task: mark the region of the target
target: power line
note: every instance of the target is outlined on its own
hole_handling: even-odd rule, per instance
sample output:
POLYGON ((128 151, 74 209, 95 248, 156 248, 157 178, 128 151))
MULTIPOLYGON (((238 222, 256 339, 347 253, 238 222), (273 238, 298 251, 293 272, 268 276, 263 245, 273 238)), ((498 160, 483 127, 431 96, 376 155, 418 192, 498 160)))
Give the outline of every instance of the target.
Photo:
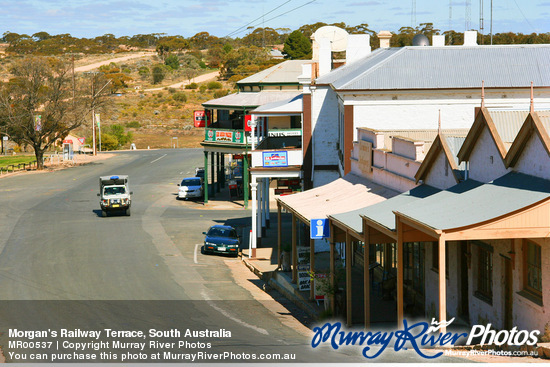
MULTIPOLYGON (((267 20, 265 20, 265 22, 269 22, 270 21, 278 18, 291 12, 317 1, 318 0, 312 0, 308 2, 292 9, 286 12, 280 14, 274 17, 267 20)), ((259 23, 253 26, 254 27, 255 27, 261 23, 259 23)), ((236 32, 238 33, 242 32, 241 30, 240 32, 236 32)))
POLYGON ((258 20, 264 18, 266 14, 267 15, 271 13, 285 5, 291 1, 293 0, 289 0, 278 6, 266 13, 257 18, 243 26, 225 36, 226 37, 228 37, 234 34, 251 24, 258 20))
POLYGON ((516 0, 514 0, 514 2, 519 11, 525 20, 533 30, 533 31, 537 32, 537 29, 530 23, 528 19, 523 12, 519 6, 516 0))

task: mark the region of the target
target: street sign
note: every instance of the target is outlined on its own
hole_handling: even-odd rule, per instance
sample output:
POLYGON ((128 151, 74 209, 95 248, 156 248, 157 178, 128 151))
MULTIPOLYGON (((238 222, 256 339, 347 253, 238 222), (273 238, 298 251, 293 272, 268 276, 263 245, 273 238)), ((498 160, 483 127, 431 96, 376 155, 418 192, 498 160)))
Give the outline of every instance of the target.
POLYGON ((326 217, 325 219, 312 219, 310 222, 310 238, 313 239, 321 239, 330 237, 330 232, 329 221, 326 217))

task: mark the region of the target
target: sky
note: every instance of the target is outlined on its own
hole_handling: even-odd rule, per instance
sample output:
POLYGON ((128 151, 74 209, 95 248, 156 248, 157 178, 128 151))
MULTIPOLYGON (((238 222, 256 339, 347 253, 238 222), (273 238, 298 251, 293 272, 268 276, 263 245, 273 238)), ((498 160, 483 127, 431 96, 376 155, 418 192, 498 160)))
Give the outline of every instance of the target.
MULTIPOLYGON (((30 35, 43 31, 52 35, 69 33, 73 36, 90 38, 113 33, 116 37, 141 34, 160 33, 190 37, 199 32, 206 32, 218 37, 243 37, 251 30, 247 27, 262 27, 298 29, 302 25, 320 22, 328 23, 343 22, 352 26, 366 23, 374 31, 386 30, 397 32, 403 26, 417 26, 421 23, 432 22, 435 28, 444 31, 450 29, 460 32, 466 30, 467 11, 469 7, 469 29, 480 30, 480 8, 483 3, 484 34, 490 34, 491 16, 491 0, 351 0, 347 1, 327 0, 161 0, 154 1, 147 0, 0 0, 0 33, 10 32, 30 35), (412 12, 414 2, 417 10, 412 12)), ((550 0, 493 0, 493 33, 509 32, 532 33, 550 33, 550 0)))

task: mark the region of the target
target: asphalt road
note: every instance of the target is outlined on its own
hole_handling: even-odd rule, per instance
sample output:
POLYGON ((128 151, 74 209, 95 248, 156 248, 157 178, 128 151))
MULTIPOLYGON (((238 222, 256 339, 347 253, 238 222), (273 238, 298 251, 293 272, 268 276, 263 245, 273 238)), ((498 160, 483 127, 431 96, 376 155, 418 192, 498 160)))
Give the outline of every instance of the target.
MULTIPOLYGON (((265 306, 274 301, 258 302, 251 292, 235 282, 231 271, 239 260, 201 254, 202 232, 215 223, 227 223, 239 227, 250 223, 250 212, 245 210, 208 210, 191 208, 176 200, 177 184, 184 177, 193 176, 195 167, 203 164, 203 154, 201 149, 179 149, 124 152, 104 161, 47 173, 30 173, 0 179, 0 303, 0 344, 8 361, 18 359, 8 355, 8 329, 29 330, 103 330, 107 328, 115 330, 225 330, 231 332, 231 337, 223 338, 182 337, 172 339, 198 343, 211 343, 211 348, 190 344, 172 351, 260 354, 264 353, 295 354, 296 359, 288 362, 364 362, 358 347, 335 351, 329 348, 315 349, 310 348, 311 339, 291 326, 281 323, 275 312, 268 312, 265 306), (97 196, 99 175, 126 174, 130 176, 130 187, 133 192, 131 217, 113 215, 102 219, 97 196)), ((413 352, 399 352, 375 361, 425 362, 413 352)), ((148 344, 144 350, 162 353, 169 349, 148 344)), ((260 362, 236 357, 225 362, 260 362)))

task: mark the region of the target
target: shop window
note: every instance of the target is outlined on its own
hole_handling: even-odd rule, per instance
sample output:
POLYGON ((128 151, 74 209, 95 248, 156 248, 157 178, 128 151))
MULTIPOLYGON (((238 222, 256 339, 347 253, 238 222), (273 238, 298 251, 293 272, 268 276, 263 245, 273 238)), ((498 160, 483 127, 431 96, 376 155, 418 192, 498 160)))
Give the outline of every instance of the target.
POLYGON ((482 242, 475 241, 478 251, 478 260, 477 265, 478 267, 476 296, 481 299, 491 304, 492 304, 492 300, 493 260, 493 251, 492 247, 482 242))
POLYGON ((542 278, 541 255, 541 246, 540 246, 533 242, 525 240, 523 248, 524 290, 532 296, 536 297, 542 303, 542 278))

